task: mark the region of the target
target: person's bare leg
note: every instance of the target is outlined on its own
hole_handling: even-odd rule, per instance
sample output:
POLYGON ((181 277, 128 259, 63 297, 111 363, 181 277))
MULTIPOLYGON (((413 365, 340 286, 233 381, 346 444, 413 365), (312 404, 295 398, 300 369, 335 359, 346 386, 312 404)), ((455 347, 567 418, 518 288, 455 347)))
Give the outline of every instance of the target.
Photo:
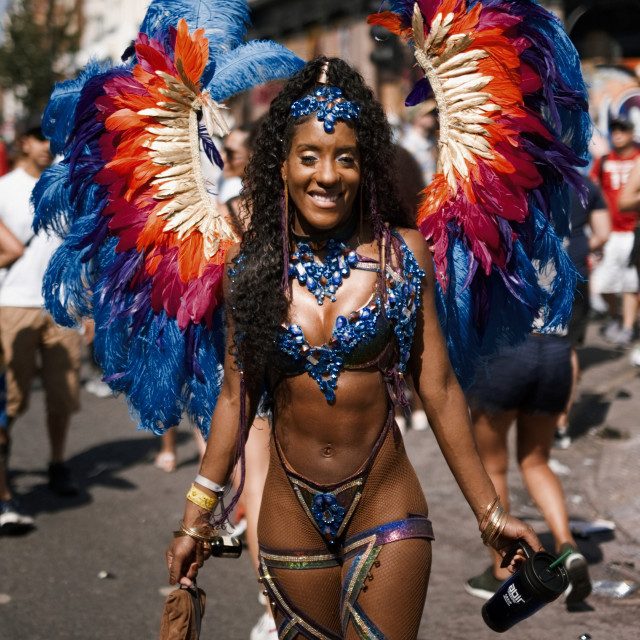
POLYGON ((637 319, 638 311, 638 295, 634 292, 626 292, 622 294, 622 329, 632 331, 637 319))
POLYGON ((55 493, 62 496, 76 496, 79 490, 77 485, 71 477, 70 472, 64 462, 67 437, 71 418, 70 414, 58 413, 48 413, 47 418, 47 425, 50 444, 51 455, 49 469, 49 488, 55 493))
POLYGON ((51 463, 63 463, 67 438, 70 422, 70 415, 58 413, 49 413, 47 416, 47 426, 50 445, 51 458, 50 459, 51 463))
POLYGON ((246 538, 252 562, 258 576, 258 542, 257 529, 263 490, 268 470, 269 460, 270 427, 268 421, 263 418, 256 418, 250 430, 245 451, 246 459, 246 470, 245 485, 243 493, 245 512, 247 523, 246 538))
MULTIPOLYGON (((242 498, 244 502, 245 516, 247 526, 245 535, 249 553, 256 576, 259 576, 258 565, 259 565, 258 522, 263 492, 268 471, 270 456, 269 446, 270 442, 270 426, 267 418, 256 418, 250 430, 245 449, 246 461, 246 468, 245 485, 242 498)), ((267 599, 265 599, 265 612, 273 616, 267 599)))
POLYGON ((10 430, 15 418, 11 417, 7 417, 7 422, 6 426, 0 427, 0 501, 4 501, 12 499, 13 495, 9 481, 8 465, 7 463, 9 455, 10 439, 10 430))
MULTIPOLYGON (((516 417, 516 411, 512 411, 491 415, 481 410, 473 410, 472 415, 474 435, 479 455, 505 510, 509 511, 509 504, 507 478, 508 464, 508 453, 507 438, 509 430, 516 417)), ((500 568, 501 558, 498 554, 492 551, 492 557, 494 576, 502 580, 508 578, 510 574, 508 570, 500 568)))
POLYGON ((565 411, 558 416, 557 427, 563 429, 568 429, 569 425, 569 416, 573 403, 580 373, 578 356, 576 350, 572 348, 571 353, 572 381, 571 388, 565 411))
POLYGON ((618 299, 618 294, 606 293, 602 293, 601 296, 605 303, 607 307, 610 316, 613 320, 618 317, 620 313, 620 307, 618 299))
POLYGON ((11 499, 12 497, 8 481, 7 472, 5 466, 5 453, 9 442, 8 431, 4 428, 0 427, 0 501, 5 501, 11 499))
POLYGON ((177 466, 176 445, 177 447, 177 427, 173 427, 166 431, 160 438, 161 443, 160 450, 155 458, 154 465, 157 468, 167 472, 171 472, 175 470, 177 466))
POLYGON ((557 422, 557 414, 547 415, 534 415, 520 413, 518 417, 517 438, 517 455, 523 478, 530 495, 540 510, 553 535, 557 550, 565 542, 575 543, 570 531, 564 495, 560 482, 549 466, 550 453, 557 422))

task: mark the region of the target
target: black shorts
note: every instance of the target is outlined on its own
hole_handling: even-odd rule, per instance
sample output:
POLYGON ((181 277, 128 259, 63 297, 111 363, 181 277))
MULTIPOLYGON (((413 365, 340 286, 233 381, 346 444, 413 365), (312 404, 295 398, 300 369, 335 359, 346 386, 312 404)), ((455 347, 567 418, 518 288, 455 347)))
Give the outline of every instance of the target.
POLYGON ((568 401, 572 384, 571 347, 569 340, 563 336, 531 334, 519 345, 502 349, 477 376, 476 380, 466 394, 471 409, 481 409, 490 414, 500 413, 512 410, 518 410, 526 413, 547 415, 563 412, 568 401))

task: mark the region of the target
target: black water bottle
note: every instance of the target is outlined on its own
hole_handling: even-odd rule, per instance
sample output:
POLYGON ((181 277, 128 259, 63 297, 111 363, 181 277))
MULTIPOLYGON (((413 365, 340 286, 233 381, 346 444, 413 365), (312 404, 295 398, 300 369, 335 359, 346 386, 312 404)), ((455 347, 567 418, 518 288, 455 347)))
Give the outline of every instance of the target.
POLYGON ((544 551, 534 553, 532 549, 524 540, 520 540, 519 545, 525 553, 526 560, 514 574, 504 582, 495 594, 482 606, 482 615, 485 622, 495 632, 504 632, 520 621, 532 615, 546 604, 553 601, 565 591, 569 584, 568 576, 562 563, 553 555, 544 551))
POLYGON ((210 543, 212 556, 224 558, 236 558, 240 557, 242 550, 242 543, 239 539, 228 536, 217 536, 210 541, 210 543))

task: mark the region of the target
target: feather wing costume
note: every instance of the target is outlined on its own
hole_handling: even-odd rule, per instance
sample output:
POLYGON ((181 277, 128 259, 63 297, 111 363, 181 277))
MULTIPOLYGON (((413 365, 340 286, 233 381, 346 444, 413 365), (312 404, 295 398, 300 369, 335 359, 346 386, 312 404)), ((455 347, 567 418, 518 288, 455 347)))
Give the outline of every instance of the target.
POLYGON ((585 165, 590 129, 586 95, 576 51, 557 18, 531 0, 390 0, 391 11, 370 15, 367 22, 382 25, 408 42, 424 74, 405 101, 409 107, 435 95, 440 123, 438 173, 425 191, 417 222, 424 236, 432 243, 440 292, 439 311, 453 366, 464 387, 471 381, 478 360, 494 351, 501 343, 517 341, 530 331, 536 319, 544 330, 553 331, 564 323, 570 312, 576 281, 576 271, 563 248, 561 238, 569 233, 569 187, 583 192, 583 182, 576 167, 585 165))
POLYGON ((221 169, 222 162, 214 140, 229 132, 219 101, 262 82, 292 75, 305 63, 285 48, 271 41, 243 42, 248 22, 248 8, 244 0, 210 0, 201 3, 182 0, 153 0, 136 39, 119 67, 91 62, 77 79, 56 86, 45 114, 43 127, 54 152, 64 159, 46 171, 34 189, 35 228, 59 233, 65 240, 50 262, 43 287, 47 307, 59 324, 73 326, 86 316, 95 320, 95 355, 112 390, 126 394, 131 411, 141 427, 159 434, 178 423, 185 412, 206 436, 221 384, 224 340, 220 300, 225 251, 238 239, 233 227, 215 205, 216 184, 203 178, 202 158, 221 169))

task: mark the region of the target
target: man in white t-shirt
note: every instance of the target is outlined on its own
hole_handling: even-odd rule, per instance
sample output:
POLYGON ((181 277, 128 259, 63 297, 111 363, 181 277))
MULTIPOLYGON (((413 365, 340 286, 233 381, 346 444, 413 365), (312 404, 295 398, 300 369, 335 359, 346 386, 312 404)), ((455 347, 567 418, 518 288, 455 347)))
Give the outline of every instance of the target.
MULTIPOLYGON (((0 339, 7 367, 7 429, 0 432, 0 447, 4 443, 7 450, 9 429, 17 416, 27 409, 32 380, 36 372, 36 357, 39 356, 46 401, 47 427, 51 450, 49 470, 49 488, 59 495, 68 496, 77 494, 78 489, 63 461, 67 434, 71 416, 78 408, 78 389, 81 341, 78 331, 57 326, 50 315, 44 311, 42 292, 43 280, 47 265, 60 241, 42 233, 35 235, 32 228, 33 207, 30 201, 32 191, 39 177, 52 161, 48 142, 42 133, 39 122, 30 119, 23 127, 20 143, 21 156, 14 170, 0 179, 0 219, 24 245, 23 255, 4 272, 0 289, 0 339)), ((11 498, 4 467, 6 463, 6 455, 0 462, 0 504, 11 498)), ((12 524, 4 506, 0 516, 0 525, 12 524)))

